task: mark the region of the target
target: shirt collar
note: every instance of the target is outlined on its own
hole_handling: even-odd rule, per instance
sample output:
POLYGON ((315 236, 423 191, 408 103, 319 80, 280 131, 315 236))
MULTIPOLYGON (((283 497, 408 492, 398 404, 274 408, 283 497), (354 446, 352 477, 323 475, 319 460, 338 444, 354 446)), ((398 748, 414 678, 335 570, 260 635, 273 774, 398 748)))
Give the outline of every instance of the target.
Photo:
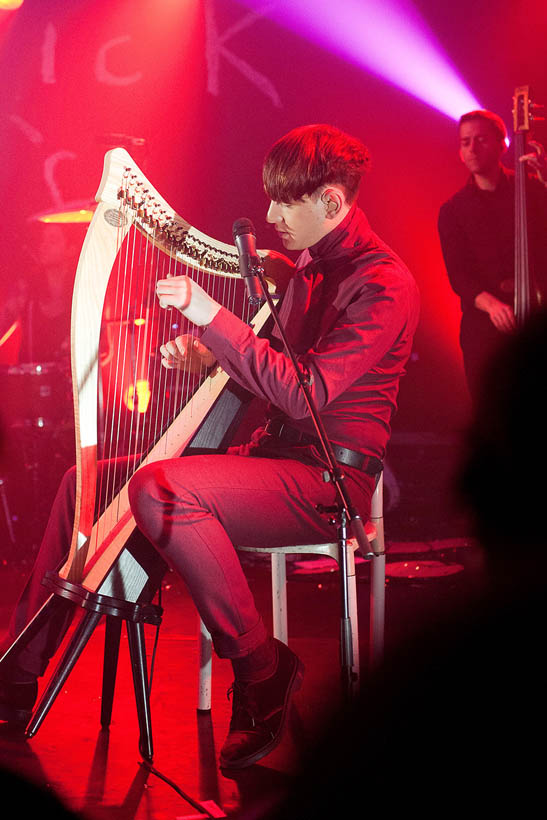
POLYGON ((344 254, 353 249, 364 245, 368 242, 371 232, 370 226, 364 213, 354 204, 342 222, 308 249, 311 259, 315 259, 344 254))
POLYGON ((511 172, 503 166, 501 166, 501 172, 496 188, 492 191, 490 191, 479 188, 472 173, 468 180, 467 184, 471 189, 483 194, 492 194, 502 190, 509 184, 509 180, 511 176, 511 172))

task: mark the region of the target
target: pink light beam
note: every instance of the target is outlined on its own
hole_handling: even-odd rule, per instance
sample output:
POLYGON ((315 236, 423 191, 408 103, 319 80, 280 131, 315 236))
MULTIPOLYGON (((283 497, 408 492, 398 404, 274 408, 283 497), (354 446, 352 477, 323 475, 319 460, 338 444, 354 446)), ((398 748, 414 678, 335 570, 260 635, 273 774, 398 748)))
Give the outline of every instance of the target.
POLYGON ((408 0, 282 0, 277 0, 265 6, 260 0, 240 0, 246 6, 381 77, 456 121, 465 112, 483 107, 476 99, 444 55, 442 48, 426 23, 408 0))

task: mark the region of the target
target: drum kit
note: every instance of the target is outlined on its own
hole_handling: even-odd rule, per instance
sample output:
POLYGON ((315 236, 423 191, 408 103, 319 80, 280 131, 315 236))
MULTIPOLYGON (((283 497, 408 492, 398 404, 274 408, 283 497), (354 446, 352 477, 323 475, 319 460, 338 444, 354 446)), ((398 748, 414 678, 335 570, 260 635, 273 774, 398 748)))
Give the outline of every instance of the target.
MULTIPOLYGON (((7 550, 14 556, 28 557, 28 547, 36 548, 39 544, 53 498, 62 475, 75 461, 74 429, 70 365, 68 361, 33 361, 0 365, 0 561, 7 550)), ((91 221, 97 204, 93 199, 69 201, 60 207, 34 214, 27 221, 47 225, 60 225, 86 228, 91 221)), ((139 154, 142 167, 146 164, 148 146, 145 138, 117 133, 106 133, 97 139, 105 148, 126 147, 139 154)), ((0 337, 0 363, 3 341, 0 337)))
POLYGON ((0 528, 6 530, 3 547, 9 545, 11 554, 24 557, 38 545, 57 486, 65 470, 74 463, 74 433, 69 369, 65 363, 58 362, 38 363, 33 362, 0 367, 0 414, 1 456, 0 481, 0 528))
MULTIPOLYGON (((74 431, 70 366, 68 359, 53 361, 26 361, 14 363, 12 357, 8 357, 10 364, 0 364, 0 556, 9 556, 14 560, 27 560, 38 547, 58 484, 64 472, 74 464, 74 431)), ((68 207, 59 212, 46 212, 36 215, 33 220, 47 224, 59 224, 90 222, 94 206, 77 202, 74 208, 68 207)))

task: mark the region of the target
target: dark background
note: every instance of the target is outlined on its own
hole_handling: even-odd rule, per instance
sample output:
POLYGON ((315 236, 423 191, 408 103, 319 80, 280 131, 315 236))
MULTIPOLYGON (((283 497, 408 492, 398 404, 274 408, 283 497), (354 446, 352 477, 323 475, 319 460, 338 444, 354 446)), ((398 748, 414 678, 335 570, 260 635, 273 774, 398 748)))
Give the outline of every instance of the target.
MULTIPOLYGON (((410 484, 435 485, 437 475, 451 475, 456 446, 452 437, 466 425, 469 409, 458 345, 459 304, 447 283, 436 230, 438 206, 465 182, 466 174, 457 156, 456 121, 386 81, 262 15, 250 19, 248 7, 233 0, 117 0, 27 0, 17 12, 0 12, 0 123, 2 214, 0 238, 0 296, 7 299, 18 277, 30 276, 28 219, 40 213, 93 199, 100 179, 105 150, 123 143, 167 201, 188 221, 219 240, 230 241, 233 220, 244 215, 255 223, 259 246, 279 248, 272 228, 263 221, 268 203, 261 187, 261 162, 271 143, 291 128, 302 123, 329 122, 361 137, 369 148, 374 162, 359 199, 375 230, 399 253, 413 272, 422 292, 422 317, 394 425, 392 457, 408 500, 410 484)), ((516 85, 529 84, 537 101, 547 100, 545 45, 547 6, 539 2, 464 0, 457 4, 440 4, 434 0, 415 0, 414 7, 428 25, 448 61, 481 105, 499 113, 510 127, 512 95, 516 85)), ((537 138, 546 143, 545 123, 538 123, 537 138)), ((338 0, 339 14, 344 15, 345 2, 338 0)))

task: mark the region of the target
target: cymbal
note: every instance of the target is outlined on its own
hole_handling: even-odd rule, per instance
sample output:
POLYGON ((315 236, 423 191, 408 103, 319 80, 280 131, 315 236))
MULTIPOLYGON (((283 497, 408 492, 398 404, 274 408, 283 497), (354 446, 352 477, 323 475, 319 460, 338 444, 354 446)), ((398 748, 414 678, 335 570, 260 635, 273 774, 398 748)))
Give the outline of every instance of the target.
POLYGON ((91 222, 97 203, 94 201, 84 200, 86 201, 72 201, 59 208, 49 210, 35 214, 30 217, 29 221, 38 221, 47 224, 74 224, 78 223, 85 224, 91 222))

